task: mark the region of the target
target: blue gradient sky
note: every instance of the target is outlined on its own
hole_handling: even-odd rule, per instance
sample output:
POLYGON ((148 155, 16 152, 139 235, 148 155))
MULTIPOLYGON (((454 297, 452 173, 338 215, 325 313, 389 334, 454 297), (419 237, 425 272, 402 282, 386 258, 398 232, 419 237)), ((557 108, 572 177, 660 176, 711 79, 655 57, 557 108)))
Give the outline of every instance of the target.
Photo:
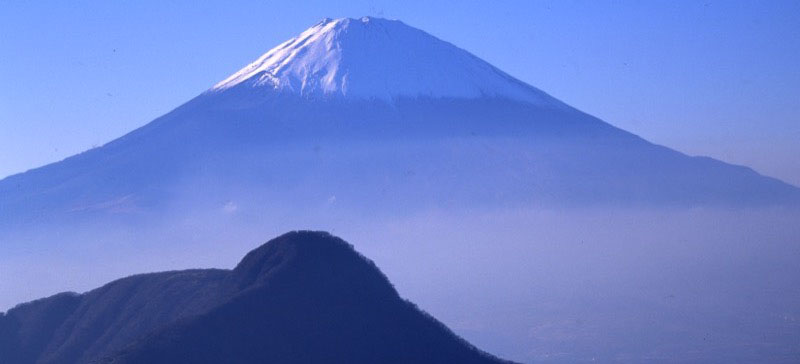
POLYGON ((502 69, 580 109, 653 141, 690 154, 708 155, 729 162, 751 166, 758 171, 800 186, 800 5, 799 1, 461 1, 259 1, 247 2, 143 1, 132 2, 46 1, 32 2, 0 1, 0 110, 0 177, 52 162, 108 141, 146 123, 210 87, 282 41, 288 39, 324 17, 357 17, 368 15, 398 19, 466 49, 502 69))

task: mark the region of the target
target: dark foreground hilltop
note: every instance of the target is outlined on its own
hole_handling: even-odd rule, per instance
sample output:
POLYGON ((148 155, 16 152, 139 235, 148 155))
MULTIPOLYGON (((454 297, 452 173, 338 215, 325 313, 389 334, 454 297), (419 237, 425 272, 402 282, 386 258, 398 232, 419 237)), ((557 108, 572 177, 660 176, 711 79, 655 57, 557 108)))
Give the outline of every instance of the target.
POLYGON ((232 270, 193 270, 139 275, 118 280, 82 295, 66 293, 20 305, 0 317, 0 364, 45 363, 499 363, 503 361, 482 352, 454 334, 442 324, 400 297, 388 280, 371 261, 360 255, 347 242, 323 232, 291 232, 272 240, 251 252, 232 270))

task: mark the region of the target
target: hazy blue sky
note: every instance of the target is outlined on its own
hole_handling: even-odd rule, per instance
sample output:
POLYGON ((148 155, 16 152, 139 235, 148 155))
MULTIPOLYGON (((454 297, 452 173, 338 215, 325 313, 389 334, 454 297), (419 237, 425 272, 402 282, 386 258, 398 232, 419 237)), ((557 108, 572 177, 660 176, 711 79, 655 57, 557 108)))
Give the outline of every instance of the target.
POLYGON ((178 1, 45 1, 29 2, 0 0, 0 165, 0 177, 55 161, 108 141, 146 123, 196 95, 281 42, 326 17, 382 16, 401 20, 470 51, 502 69, 580 109, 655 142, 689 153, 707 155, 730 162, 747 165, 800 186, 800 1, 439 1, 224 1, 214 2, 178 1))

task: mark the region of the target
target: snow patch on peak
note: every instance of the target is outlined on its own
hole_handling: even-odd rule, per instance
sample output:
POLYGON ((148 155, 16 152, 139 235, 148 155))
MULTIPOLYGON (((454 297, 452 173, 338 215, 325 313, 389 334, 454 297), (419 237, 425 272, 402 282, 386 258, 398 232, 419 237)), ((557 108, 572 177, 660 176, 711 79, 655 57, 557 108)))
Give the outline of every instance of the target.
POLYGON ((512 77, 473 55, 451 44, 396 20, 368 17, 357 19, 346 18, 334 19, 326 18, 297 36, 275 47, 250 64, 214 86, 210 92, 220 92, 236 86, 266 88, 297 94, 307 97, 338 97, 391 100, 400 97, 470 98, 485 97, 503 97, 540 104, 562 105, 561 103, 543 92, 512 77))

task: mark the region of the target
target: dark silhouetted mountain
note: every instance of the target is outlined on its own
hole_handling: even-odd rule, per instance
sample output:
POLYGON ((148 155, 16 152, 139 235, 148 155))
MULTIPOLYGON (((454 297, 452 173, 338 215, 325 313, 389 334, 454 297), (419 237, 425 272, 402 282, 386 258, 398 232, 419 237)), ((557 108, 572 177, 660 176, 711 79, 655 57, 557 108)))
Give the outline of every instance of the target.
POLYGON ((322 232, 293 232, 278 237, 251 252, 232 270, 195 270, 138 275, 122 279, 82 295, 66 293, 17 306, 0 317, 0 364, 47 363, 88 363, 100 361, 111 363, 498 363, 502 361, 482 352, 458 337, 436 320, 401 298, 387 279, 372 262, 359 254, 345 241, 322 232))

